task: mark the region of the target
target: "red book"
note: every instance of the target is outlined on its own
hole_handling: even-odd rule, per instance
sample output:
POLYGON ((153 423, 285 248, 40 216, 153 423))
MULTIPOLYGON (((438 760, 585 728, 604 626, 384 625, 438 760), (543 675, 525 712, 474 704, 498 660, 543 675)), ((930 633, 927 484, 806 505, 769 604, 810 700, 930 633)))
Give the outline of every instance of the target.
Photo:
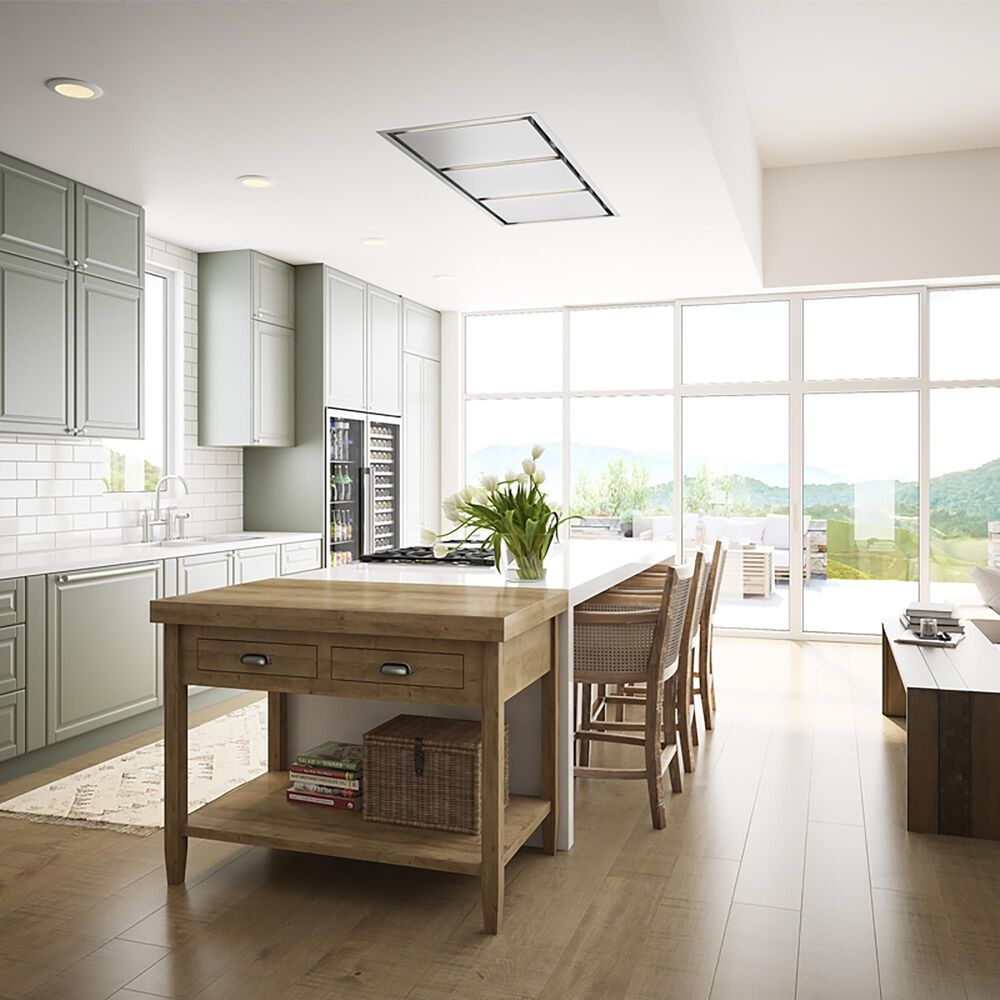
POLYGON ((358 780, 359 776, 358 772, 327 768, 319 768, 301 764, 294 763, 289 766, 289 771, 296 774, 312 775, 333 778, 337 778, 354 781, 358 780))
POLYGON ((347 798, 300 792, 290 789, 286 791, 287 801, 306 803, 352 811, 360 810, 361 804, 361 799, 347 798))

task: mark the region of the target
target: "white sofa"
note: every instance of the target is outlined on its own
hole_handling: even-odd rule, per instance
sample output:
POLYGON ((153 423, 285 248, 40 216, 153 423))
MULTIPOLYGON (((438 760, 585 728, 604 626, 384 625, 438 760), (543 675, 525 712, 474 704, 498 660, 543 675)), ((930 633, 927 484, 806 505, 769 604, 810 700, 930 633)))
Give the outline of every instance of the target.
MULTIPOLYGON (((773 547, 776 577, 788 579, 790 562, 789 525, 788 515, 771 514, 761 517, 704 515, 706 542, 711 543, 721 537, 732 543, 748 542, 773 547)), ((673 516, 658 515, 648 517, 635 517, 633 523, 633 533, 635 537, 675 539, 673 516)), ((808 532, 811 520, 808 516, 803 516, 802 550, 805 554, 804 565, 804 578, 807 583, 811 580, 811 568, 809 556, 808 532)), ((683 517, 683 538, 686 543, 696 543, 698 514, 685 513, 683 517)))

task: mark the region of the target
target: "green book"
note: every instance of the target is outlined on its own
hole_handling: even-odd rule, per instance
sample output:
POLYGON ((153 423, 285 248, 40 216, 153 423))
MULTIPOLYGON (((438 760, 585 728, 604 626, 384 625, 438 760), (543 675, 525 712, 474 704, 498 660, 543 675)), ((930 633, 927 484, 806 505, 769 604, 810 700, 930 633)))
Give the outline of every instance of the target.
POLYGON ((345 743, 334 741, 327 741, 299 755, 297 759, 298 764, 321 768, 328 768, 356 772, 362 770, 363 752, 362 745, 345 743))

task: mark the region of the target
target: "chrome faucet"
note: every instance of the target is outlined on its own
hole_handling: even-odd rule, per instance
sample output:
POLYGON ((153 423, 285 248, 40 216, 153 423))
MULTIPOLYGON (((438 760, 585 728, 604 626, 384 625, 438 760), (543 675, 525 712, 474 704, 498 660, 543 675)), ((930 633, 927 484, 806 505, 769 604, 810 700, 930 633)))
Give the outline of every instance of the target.
POLYGON ((149 517, 150 512, 146 510, 142 512, 143 542, 152 542, 152 529, 159 524, 163 527, 163 540, 170 540, 172 534, 169 510, 165 517, 161 512, 161 493, 165 485, 171 480, 177 480, 182 487, 184 494, 188 494, 189 490, 185 479, 177 474, 164 475, 158 480, 155 490, 153 517, 149 517))

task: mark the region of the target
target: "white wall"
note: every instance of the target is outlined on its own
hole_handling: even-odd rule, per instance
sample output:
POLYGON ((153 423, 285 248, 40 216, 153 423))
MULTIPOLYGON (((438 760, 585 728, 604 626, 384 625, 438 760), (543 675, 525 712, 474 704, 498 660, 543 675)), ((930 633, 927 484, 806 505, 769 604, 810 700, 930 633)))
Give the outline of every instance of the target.
POLYGON ((808 286, 998 275, 1000 267, 1000 148, 771 169, 764 171, 764 284, 769 287, 808 286))
MULTIPOLYGON (((0 554, 139 541, 138 510, 151 505, 152 497, 149 493, 105 494, 102 478, 108 448, 101 439, 68 441, 63 437, 0 435, 0 554)), ((197 447, 197 254, 151 237, 147 239, 147 260, 177 272, 180 362, 175 388, 178 400, 179 468, 192 492, 178 503, 191 513, 188 534, 216 533, 242 530, 243 505, 242 450, 197 447)))

